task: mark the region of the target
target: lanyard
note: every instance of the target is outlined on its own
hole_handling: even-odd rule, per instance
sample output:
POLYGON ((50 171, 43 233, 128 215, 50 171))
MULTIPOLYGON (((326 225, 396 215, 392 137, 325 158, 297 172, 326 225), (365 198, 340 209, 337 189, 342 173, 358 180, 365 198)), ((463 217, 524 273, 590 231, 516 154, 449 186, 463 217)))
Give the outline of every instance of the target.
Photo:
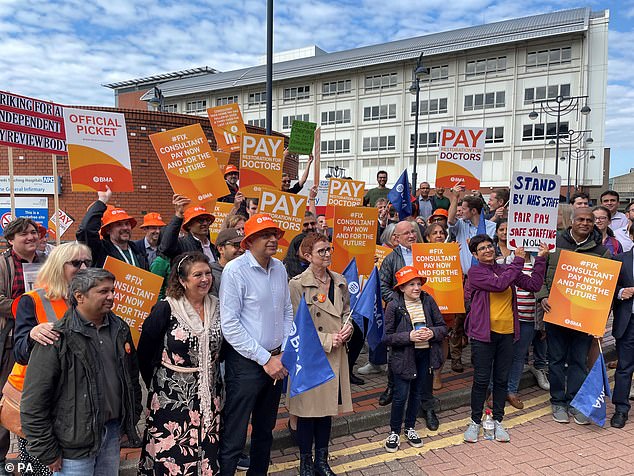
POLYGON ((126 254, 122 249, 115 244, 113 242, 113 244, 123 258, 124 261, 128 264, 139 267, 138 266, 138 264, 135 259, 131 249, 129 247, 128 250, 130 254, 129 257, 126 254))

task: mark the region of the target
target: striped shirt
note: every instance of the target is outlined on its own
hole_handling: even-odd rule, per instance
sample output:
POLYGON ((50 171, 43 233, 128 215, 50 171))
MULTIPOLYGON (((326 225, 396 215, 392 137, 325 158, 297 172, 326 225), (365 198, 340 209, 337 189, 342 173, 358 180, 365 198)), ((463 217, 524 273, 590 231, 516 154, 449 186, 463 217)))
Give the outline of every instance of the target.
MULTIPOLYGON (((526 322, 534 322, 536 309, 536 301, 535 294, 520 288, 516 286, 516 299, 518 314, 518 320, 526 322)), ((532 255, 525 261, 522 272, 527 275, 531 275, 531 274, 533 268, 534 258, 532 255)), ((499 257, 496 261, 501 264, 509 264, 515 257, 513 251, 506 259, 499 257)))
MULTIPOLYGON (((408 313, 412 322, 412 326, 414 330, 418 330, 422 328, 426 327, 426 319, 422 303, 423 302, 419 299, 415 301, 410 301, 405 298, 405 305, 408 313)), ((425 349, 429 348, 429 341, 423 342, 415 342, 415 349, 425 349)))

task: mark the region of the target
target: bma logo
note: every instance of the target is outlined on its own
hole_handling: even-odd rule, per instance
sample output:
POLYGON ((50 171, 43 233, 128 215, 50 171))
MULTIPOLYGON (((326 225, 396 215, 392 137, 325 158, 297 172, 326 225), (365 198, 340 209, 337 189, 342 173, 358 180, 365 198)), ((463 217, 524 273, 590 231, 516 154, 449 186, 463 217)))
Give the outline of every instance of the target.
POLYGON ((264 222, 269 222, 273 220, 271 218, 267 216, 262 216, 264 217, 258 217, 256 220, 257 223, 260 224, 264 222))
POLYGON ((237 136, 233 134, 227 133, 229 132, 224 131, 223 134, 227 145, 237 143, 238 141, 237 136))
POLYGON ((354 295, 358 294, 359 290, 359 285, 357 282, 351 281, 348 285, 348 289, 350 293, 354 295))
POLYGON ((403 184, 399 184, 396 186, 396 190, 398 193, 402 193, 404 191, 404 187, 403 184))

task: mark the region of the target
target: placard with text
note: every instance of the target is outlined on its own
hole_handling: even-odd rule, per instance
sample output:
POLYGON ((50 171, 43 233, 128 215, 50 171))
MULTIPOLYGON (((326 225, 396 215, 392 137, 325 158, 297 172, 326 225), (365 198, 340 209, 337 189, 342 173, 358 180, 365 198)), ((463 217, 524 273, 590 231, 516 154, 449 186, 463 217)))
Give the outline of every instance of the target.
POLYGON ((240 191, 248 198, 255 198, 259 196, 263 188, 280 189, 283 170, 284 137, 253 134, 245 134, 242 138, 242 146, 239 171, 240 175, 240 191))
POLYGON ((283 259, 286 255, 290 243, 302 230, 303 223, 307 202, 306 196, 284 192, 270 188, 263 188, 259 198, 259 212, 269 214, 281 229, 285 232, 283 237, 278 240, 277 258, 283 259))
POLYGON ((463 184, 467 190, 479 190, 482 174, 482 165, 484 157, 485 137, 485 129, 479 128, 469 128, 444 126, 441 131, 435 183, 436 187, 450 188, 459 183, 463 184))
POLYGON ((335 206, 334 211, 334 222, 332 243, 334 248, 331 269, 341 274, 352 258, 356 258, 359 275, 370 275, 374 266, 374 262, 378 216, 378 209, 366 207, 353 207, 335 206))
POLYGON ((241 137, 247 133, 243 120, 239 106, 236 102, 235 103, 208 108, 207 111, 218 149, 227 152, 241 151, 241 137))
POLYGON ((334 211, 336 207, 357 207, 363 205, 363 198, 365 191, 365 182, 346 179, 335 178, 333 177, 329 179, 328 188, 328 193, 326 205, 326 215, 328 226, 333 228, 333 223, 334 211))
POLYGON ((218 235, 222 228, 224 221, 231 211, 233 207, 233 203, 219 202, 212 202, 205 203, 205 208, 212 213, 215 218, 213 223, 209 227, 210 241, 215 244, 218 235))

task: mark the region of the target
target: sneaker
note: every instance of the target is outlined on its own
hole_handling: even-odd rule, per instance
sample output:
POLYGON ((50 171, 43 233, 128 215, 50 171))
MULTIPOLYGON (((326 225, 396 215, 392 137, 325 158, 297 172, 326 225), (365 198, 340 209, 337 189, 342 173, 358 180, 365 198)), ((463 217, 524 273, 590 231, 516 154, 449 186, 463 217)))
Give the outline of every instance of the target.
POLYGON ((390 434, 385 441, 384 446, 387 452, 393 453, 394 452, 398 451, 398 450, 400 446, 400 439, 399 435, 395 432, 391 432, 390 434))
POLYGON ((243 453, 241 453, 238 460, 237 466, 237 470, 243 471, 247 471, 249 469, 250 465, 250 456, 243 453))
POLYGON ((576 409, 572 408, 571 409, 571 414, 572 412, 574 422, 579 425, 588 425, 590 424, 590 420, 582 413, 576 409))
POLYGON ((481 425, 476 423, 472 420, 471 420, 464 434, 464 442, 475 443, 478 441, 479 432, 480 432, 481 425))
POLYGON ((378 374, 383 372, 383 367, 380 365, 376 365, 369 362, 367 364, 359 368, 358 367, 357 373, 361 375, 365 375, 378 374))
POLYGON ((406 428, 404 432, 405 435, 407 439, 411 446, 418 448, 423 446, 423 442, 422 440, 414 428, 406 428))
POLYGON ((569 414, 565 406, 557 405, 552 405, 552 414, 553 420, 559 423, 569 423, 569 414))
POLYGON ((536 369, 535 367, 531 366, 529 369, 536 379, 539 387, 543 390, 550 391, 550 386, 546 369, 536 369))
POLYGON ((500 421, 494 420, 494 424, 495 440, 499 442, 509 442, 510 440, 510 436, 508 432, 504 427, 500 421))

